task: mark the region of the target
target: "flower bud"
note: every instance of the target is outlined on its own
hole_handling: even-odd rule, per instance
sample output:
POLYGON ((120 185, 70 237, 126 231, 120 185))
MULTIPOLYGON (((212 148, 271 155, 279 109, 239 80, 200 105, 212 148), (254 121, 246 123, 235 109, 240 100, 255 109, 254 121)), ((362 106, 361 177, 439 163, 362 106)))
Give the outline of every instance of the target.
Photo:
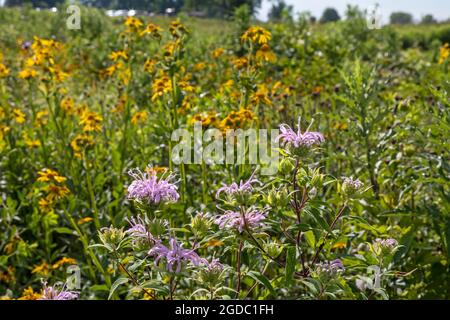
POLYGON ((122 227, 121 229, 120 229, 112 227, 106 228, 107 227, 103 228, 99 231, 99 237, 104 246, 108 249, 112 251, 114 251, 118 249, 126 234, 122 227))

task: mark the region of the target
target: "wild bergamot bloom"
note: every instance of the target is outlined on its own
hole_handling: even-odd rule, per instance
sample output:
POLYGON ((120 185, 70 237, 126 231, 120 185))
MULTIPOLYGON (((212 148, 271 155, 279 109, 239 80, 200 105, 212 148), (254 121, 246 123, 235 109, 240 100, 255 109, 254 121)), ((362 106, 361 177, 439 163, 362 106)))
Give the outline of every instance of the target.
POLYGON ((223 187, 219 188, 217 192, 216 193, 216 198, 220 198, 218 197, 223 193, 230 196, 234 195, 250 193, 254 191, 253 183, 254 184, 256 183, 261 185, 262 184, 258 179, 254 178, 256 171, 256 169, 252 174, 249 179, 245 181, 241 180, 238 185, 235 181, 229 185, 224 185, 223 187))
POLYGON ((77 292, 71 291, 67 291, 64 287, 60 288, 58 288, 55 286, 48 286, 47 286, 46 282, 42 291, 42 296, 37 300, 73 300, 77 299, 79 295, 77 292))
POLYGON ((253 230, 260 227, 264 226, 264 221, 266 218, 266 213, 255 208, 241 208, 240 211, 227 210, 222 214, 217 217, 214 222, 218 225, 220 229, 236 229, 240 234, 245 230, 253 230))
POLYGON ((319 145, 325 140, 322 134, 318 132, 311 132, 307 130, 302 133, 301 130, 300 119, 299 117, 297 132, 294 131, 291 127, 286 124, 282 124, 280 127, 281 135, 280 133, 279 138, 285 146, 289 146, 295 148, 310 148, 315 145, 319 145))
POLYGON ((178 243, 176 239, 173 238, 169 240, 170 248, 167 247, 160 242, 157 242, 152 249, 147 253, 151 256, 156 256, 155 260, 155 264, 158 264, 159 261, 163 259, 166 260, 167 266, 167 271, 179 273, 181 270, 183 262, 187 262, 192 264, 196 266, 205 261, 197 255, 194 250, 183 249, 183 245, 178 243))
POLYGON ((157 204, 167 202, 173 202, 179 199, 178 187, 173 183, 175 176, 171 173, 166 172, 159 176, 154 170, 148 170, 144 173, 138 168, 129 171, 128 173, 134 180, 128 188, 128 198, 146 204, 157 204))

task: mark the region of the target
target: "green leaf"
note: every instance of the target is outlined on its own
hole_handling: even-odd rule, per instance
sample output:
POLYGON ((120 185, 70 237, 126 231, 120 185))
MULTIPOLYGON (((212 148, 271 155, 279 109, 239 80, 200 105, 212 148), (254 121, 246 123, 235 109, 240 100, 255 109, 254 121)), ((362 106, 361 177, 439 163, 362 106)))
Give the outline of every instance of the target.
POLYGON ((295 271, 296 263, 296 248, 292 246, 287 248, 287 253, 286 258, 285 277, 285 281, 287 286, 291 285, 293 280, 295 271))
POLYGON ((316 241, 314 233, 311 230, 304 233, 305 238, 311 248, 315 248, 316 241))
POLYGON ((108 298, 108 300, 110 300, 112 296, 119 286, 128 282, 130 280, 126 277, 120 277, 112 284, 108 298))
POLYGON ((56 228, 53 230, 57 233, 61 234, 65 234, 76 235, 76 233, 72 230, 68 228, 64 227, 58 227, 60 228, 56 228))
POLYGON ((272 285, 268 279, 265 276, 258 272, 254 271, 250 271, 247 275, 254 279, 256 281, 260 283, 270 291, 272 295, 276 295, 275 291, 272 285))

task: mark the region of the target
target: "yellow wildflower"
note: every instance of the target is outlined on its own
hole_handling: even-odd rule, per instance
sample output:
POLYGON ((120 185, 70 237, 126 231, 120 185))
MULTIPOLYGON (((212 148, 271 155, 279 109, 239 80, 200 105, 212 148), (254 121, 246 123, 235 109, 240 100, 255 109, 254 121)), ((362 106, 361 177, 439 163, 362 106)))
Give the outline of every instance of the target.
POLYGON ((70 144, 72 149, 73 149, 75 157, 80 158, 82 158, 82 154, 83 150, 95 144, 92 136, 88 135, 77 135, 71 142, 70 144))
POLYGON ((29 68, 26 68, 19 72, 19 78, 23 79, 27 79, 34 78, 37 76, 37 71, 33 69, 29 68))
POLYGON ((163 95, 172 91, 172 84, 168 76, 167 75, 163 75, 163 76, 157 79, 153 82, 152 87, 153 94, 151 100, 154 101, 163 96, 163 95))
POLYGON ((126 27, 127 25, 127 31, 130 32, 138 32, 143 25, 142 21, 140 19, 133 17, 128 17, 124 23, 126 27))
POLYGON ((335 243, 332 247, 332 249, 342 249, 346 247, 346 243, 344 242, 339 242, 335 243))
POLYGON ((145 36, 143 35, 149 34, 155 38, 160 39, 161 39, 161 33, 162 29, 158 26, 152 23, 149 23, 144 30, 140 32, 140 36, 145 36))
POLYGON ((85 224, 94 220, 92 217, 84 217, 86 218, 82 218, 78 220, 78 224, 81 225, 85 224))
POLYGON ((147 59, 144 65, 144 70, 149 73, 153 73, 156 62, 156 61, 151 59, 147 59))
POLYGON ((75 107, 75 103, 73 99, 70 97, 65 97, 61 100, 60 105, 61 109, 63 109, 66 113, 71 114, 75 113, 74 112, 75 107))
POLYGON ((86 132, 90 132, 92 131, 99 132, 103 129, 101 124, 103 120, 102 116, 95 112, 93 112, 89 110, 85 110, 82 114, 80 124, 83 125, 83 131, 86 132))
POLYGON ((239 57, 241 58, 236 58, 232 61, 236 69, 240 70, 248 66, 248 62, 247 58, 243 57, 239 57))
POLYGON ((43 126, 43 125, 47 124, 47 120, 48 112, 47 110, 43 110, 38 112, 37 111, 36 117, 36 121, 39 126, 43 126))
POLYGON ((36 180, 39 182, 48 182, 55 181, 58 183, 62 183, 66 181, 67 180, 65 177, 58 175, 60 174, 56 171, 49 169, 46 168, 38 172, 39 178, 36 180))
POLYGON ((136 111, 132 117, 131 122, 136 125, 139 123, 143 123, 147 120, 148 116, 147 112, 145 111, 136 111))
POLYGON ((49 185, 43 190, 46 190, 48 193, 46 199, 49 201, 54 202, 57 200, 63 199, 65 197, 70 193, 70 190, 65 186, 49 185))
POLYGON ((64 257, 62 258, 52 265, 52 269, 57 269, 64 265, 75 265, 77 264, 76 260, 71 258, 64 257))
POLYGON ((34 291, 32 287, 29 287, 23 291, 22 296, 17 300, 37 300, 41 298, 42 294, 40 293, 34 292, 34 291))
POLYGON ((15 108, 17 109, 13 109, 12 114, 13 112, 14 120, 19 124, 23 124, 25 122, 26 118, 25 113, 24 113, 19 109, 15 108))
POLYGON ((0 78, 8 76, 9 72, 9 70, 4 64, 0 63, 0 78))
POLYGON ((44 276, 49 274, 50 272, 50 268, 47 262, 43 261, 40 265, 35 266, 33 270, 31 271, 33 275, 34 274, 37 273, 37 274, 44 275, 44 276))
POLYGON ((46 213, 52 211, 54 202, 46 198, 41 198, 40 200, 39 198, 38 204, 42 212, 46 213))
POLYGON ((267 44, 263 44, 259 50, 257 50, 256 55, 256 59, 260 61, 270 62, 274 62, 276 60, 276 56, 267 44))
POLYGON ((448 43, 445 43, 440 49, 440 51, 439 64, 443 64, 448 58, 450 55, 450 48, 448 43))
POLYGON ((271 33, 265 29, 259 26, 255 26, 251 27, 246 31, 244 33, 241 37, 241 41, 250 41, 254 43, 257 43, 262 45, 268 43, 269 40, 271 40, 271 33))
POLYGON ((127 53, 125 52, 127 51, 113 51, 109 56, 109 58, 115 62, 120 58, 122 58, 124 60, 128 60, 129 58, 127 53))
POLYGON ((269 106, 273 105, 268 97, 269 91, 266 86, 262 84, 263 85, 258 85, 257 91, 253 94, 251 99, 252 103, 257 104, 264 104, 269 106))
POLYGON ((193 67, 194 71, 198 71, 196 72, 204 70, 207 66, 207 64, 203 62, 198 62, 200 63, 196 63, 193 67))
POLYGON ((23 139, 27 147, 33 149, 33 148, 37 148, 41 146, 41 142, 38 140, 34 140, 29 138, 28 136, 24 135, 23 139))
POLYGON ((213 58, 217 59, 218 58, 223 55, 224 51, 224 49, 222 48, 219 48, 215 49, 212 53, 213 58))

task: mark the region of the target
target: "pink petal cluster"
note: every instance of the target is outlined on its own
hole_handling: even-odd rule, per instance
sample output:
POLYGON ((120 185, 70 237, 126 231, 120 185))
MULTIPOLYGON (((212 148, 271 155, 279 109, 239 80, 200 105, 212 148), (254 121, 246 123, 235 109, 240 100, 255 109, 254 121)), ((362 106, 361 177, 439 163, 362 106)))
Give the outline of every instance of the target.
POLYGON ((135 179, 128 188, 128 198, 148 204, 158 204, 161 202, 170 202, 177 201, 179 198, 178 188, 173 182, 175 176, 171 173, 167 176, 164 174, 158 178, 157 173, 149 168, 148 172, 143 173, 140 169, 129 170, 129 175, 135 179))
POLYGON ((235 182, 229 185, 223 185, 223 187, 219 188, 216 194, 216 198, 218 198, 222 192, 228 195, 231 195, 239 193, 251 193, 253 190, 253 185, 251 184, 257 183, 261 184, 261 182, 255 178, 254 177, 256 171, 256 169, 248 180, 244 182, 242 179, 239 184, 239 185, 235 182))
POLYGON ((322 134, 318 132, 312 132, 306 131, 302 133, 300 125, 300 118, 299 120, 297 133, 291 127, 286 124, 282 124, 280 127, 281 134, 280 132, 279 138, 283 143, 285 145, 289 145, 295 148, 305 147, 309 148, 315 145, 319 145, 325 140, 322 134))
POLYGON ((131 219, 127 219, 131 226, 126 232, 127 233, 131 236, 134 245, 140 242, 152 242, 156 241, 150 232, 148 232, 147 228, 146 228, 144 220, 140 217, 135 218, 133 216, 131 219))
POLYGON ((263 226, 263 222, 266 218, 266 214, 255 209, 250 209, 243 213, 229 210, 217 218, 213 221, 222 229, 224 228, 233 229, 237 229, 241 234, 246 227, 252 229, 263 226))
POLYGON ((79 295, 77 292, 69 291, 65 290, 64 288, 58 289, 56 287, 48 286, 44 283, 43 293, 39 300, 73 300, 77 299, 79 295))
POLYGON ((194 250, 183 249, 181 244, 178 243, 176 239, 173 238, 169 240, 170 248, 167 247, 160 242, 156 243, 154 247, 149 251, 149 255, 156 256, 155 261, 156 265, 161 259, 165 259, 167 263, 167 268, 169 272, 174 272, 174 267, 176 267, 175 272, 178 273, 181 271, 183 261, 184 262, 189 262, 196 266, 204 262, 204 259, 200 258, 194 250))

